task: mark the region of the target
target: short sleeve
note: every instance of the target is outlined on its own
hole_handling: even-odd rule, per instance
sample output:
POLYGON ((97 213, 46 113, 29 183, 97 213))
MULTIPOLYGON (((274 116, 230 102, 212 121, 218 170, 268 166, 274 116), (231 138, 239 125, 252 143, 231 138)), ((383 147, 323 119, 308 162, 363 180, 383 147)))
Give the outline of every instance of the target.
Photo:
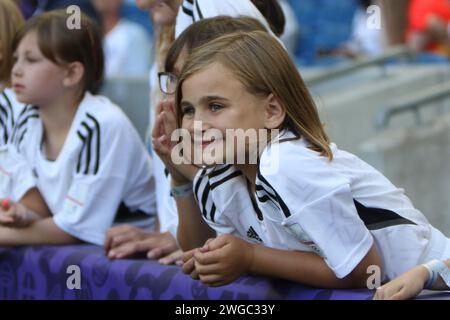
MULTIPOLYGON (((98 169, 95 161, 95 156, 91 154, 91 161, 86 170, 80 170, 74 174, 73 180, 65 199, 61 210, 55 214, 54 221, 59 227, 68 233, 82 240, 99 245, 103 245, 105 232, 112 226, 120 204, 125 204, 131 211, 140 210, 150 215, 155 215, 154 183, 151 171, 151 164, 150 159, 138 137, 137 133, 130 132, 127 123, 117 122, 119 123, 109 123, 107 130, 101 131, 102 140, 100 149, 98 169)), ((84 169, 85 163, 81 163, 80 167, 84 169)))
POLYGON ((353 200, 349 182, 343 175, 335 170, 327 158, 320 156, 307 148, 290 148, 288 143, 280 145, 280 165, 277 173, 265 175, 261 178, 276 195, 282 214, 277 218, 290 234, 294 235, 299 241, 310 246, 317 253, 322 256, 339 279, 346 276, 356 267, 369 251, 373 243, 372 236, 358 215, 353 200))

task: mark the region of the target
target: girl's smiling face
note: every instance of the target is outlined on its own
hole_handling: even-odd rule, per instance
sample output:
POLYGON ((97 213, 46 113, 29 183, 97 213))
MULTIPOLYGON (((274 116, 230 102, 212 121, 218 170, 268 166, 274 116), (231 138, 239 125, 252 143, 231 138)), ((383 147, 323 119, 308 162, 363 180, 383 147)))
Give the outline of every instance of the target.
POLYGON ((180 105, 182 116, 182 127, 189 131, 194 140, 194 152, 202 154, 203 164, 224 163, 227 152, 232 152, 234 161, 243 155, 249 153, 248 143, 238 145, 236 137, 230 141, 226 141, 226 129, 255 129, 256 135, 259 129, 264 129, 266 122, 266 108, 269 103, 269 98, 256 96, 248 92, 242 83, 225 67, 219 63, 214 63, 189 77, 182 83, 182 99, 180 105), (194 125, 197 121, 201 122, 202 137, 197 137, 194 133, 194 125), (223 140, 209 136, 206 132, 212 129, 221 133, 223 140), (212 155, 211 149, 223 150, 222 154, 218 153, 212 155))
POLYGON ((54 100, 55 96, 64 92, 64 88, 65 68, 57 65, 45 57, 40 50, 38 44, 37 35, 34 31, 24 36, 20 42, 14 55, 14 65, 12 71, 12 80, 13 88, 19 101, 26 104, 32 104, 41 106, 45 105, 54 100))

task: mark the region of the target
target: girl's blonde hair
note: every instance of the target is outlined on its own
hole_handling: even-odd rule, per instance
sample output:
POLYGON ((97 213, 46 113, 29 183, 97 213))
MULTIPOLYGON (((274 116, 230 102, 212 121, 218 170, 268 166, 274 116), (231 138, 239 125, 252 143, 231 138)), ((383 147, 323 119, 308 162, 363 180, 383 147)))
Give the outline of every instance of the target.
POLYGON ((231 71, 234 76, 239 80, 250 93, 262 97, 266 97, 270 94, 276 96, 286 111, 286 118, 280 129, 289 129, 299 137, 305 138, 309 143, 311 149, 332 160, 333 156, 330 147, 330 140, 325 132, 313 100, 296 67, 285 50, 274 37, 263 31, 253 31, 251 32, 239 32, 223 36, 204 45, 193 51, 192 55, 188 58, 179 80, 176 95, 176 104, 178 120, 178 125, 181 126, 182 116, 180 105, 182 98, 182 85, 185 80, 214 63, 219 63, 231 71))
POLYGON ((0 54, 1 58, 0 69, 0 82, 8 86, 10 85, 11 71, 13 64, 13 41, 15 36, 18 31, 24 24, 24 18, 14 0, 0 0, 0 54))

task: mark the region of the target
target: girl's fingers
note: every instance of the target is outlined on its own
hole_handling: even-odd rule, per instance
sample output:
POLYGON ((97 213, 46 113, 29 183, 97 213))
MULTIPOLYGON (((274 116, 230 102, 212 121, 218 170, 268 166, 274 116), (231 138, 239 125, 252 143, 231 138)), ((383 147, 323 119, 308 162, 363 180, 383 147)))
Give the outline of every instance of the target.
POLYGON ((176 262, 180 261, 181 262, 182 255, 182 251, 181 250, 177 250, 160 259, 159 260, 158 262, 164 265, 179 264, 176 262))
POLYGON ((9 224, 14 223, 14 218, 10 217, 11 216, 6 216, 2 214, 0 214, 0 223, 5 224, 9 224))
POLYGON ((152 138, 156 138, 160 137, 163 133, 163 118, 161 114, 159 114, 156 119, 155 122, 152 132, 152 138))
POLYGON ((193 258, 194 254, 197 249, 193 249, 185 252, 183 252, 182 257, 183 262, 187 262, 188 261, 192 258, 193 258))
POLYGON ((221 259, 223 256, 222 252, 219 251, 221 250, 213 250, 215 251, 210 251, 203 253, 199 251, 195 253, 194 257, 197 262, 202 265, 211 265, 215 264, 220 263, 221 259))
POLYGON ((215 274, 215 275, 220 274, 221 268, 220 264, 217 264, 203 265, 197 262, 195 262, 195 268, 197 272, 200 276, 212 275, 215 274))
POLYGON ((122 235, 117 235, 112 239, 110 248, 112 249, 118 247, 127 242, 131 241, 133 238, 133 236, 129 234, 120 234, 122 235))
POLYGON ((10 224, 15 223, 17 219, 16 210, 12 207, 10 206, 7 211, 3 210, 0 214, 0 221, 1 223, 10 224))
POLYGON ((199 271, 199 279, 204 283, 211 286, 219 286, 222 282, 222 276, 217 274, 202 275, 199 271))
POLYGON ((194 262, 195 264, 195 262, 193 258, 192 258, 185 262, 182 267, 182 271, 186 274, 191 274, 195 268, 194 262))

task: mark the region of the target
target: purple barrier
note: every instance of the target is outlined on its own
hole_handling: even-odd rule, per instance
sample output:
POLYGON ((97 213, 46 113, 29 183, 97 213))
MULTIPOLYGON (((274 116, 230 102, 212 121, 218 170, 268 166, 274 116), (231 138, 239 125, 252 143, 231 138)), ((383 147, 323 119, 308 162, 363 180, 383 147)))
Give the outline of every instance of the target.
POLYGON ((182 273, 179 266, 164 266, 150 260, 110 260, 105 257, 102 248, 90 245, 74 245, 72 246, 37 246, 10 248, 0 247, 0 300, 11 299, 86 299, 159 300, 190 300, 194 299, 209 300, 295 300, 299 299, 312 300, 346 299, 359 300, 372 298, 374 292, 367 290, 328 290, 313 288, 282 280, 251 276, 242 277, 232 284, 217 288, 210 288, 182 273), (80 271, 81 289, 68 289, 67 283, 73 273, 68 271, 70 265, 78 266, 80 271))

